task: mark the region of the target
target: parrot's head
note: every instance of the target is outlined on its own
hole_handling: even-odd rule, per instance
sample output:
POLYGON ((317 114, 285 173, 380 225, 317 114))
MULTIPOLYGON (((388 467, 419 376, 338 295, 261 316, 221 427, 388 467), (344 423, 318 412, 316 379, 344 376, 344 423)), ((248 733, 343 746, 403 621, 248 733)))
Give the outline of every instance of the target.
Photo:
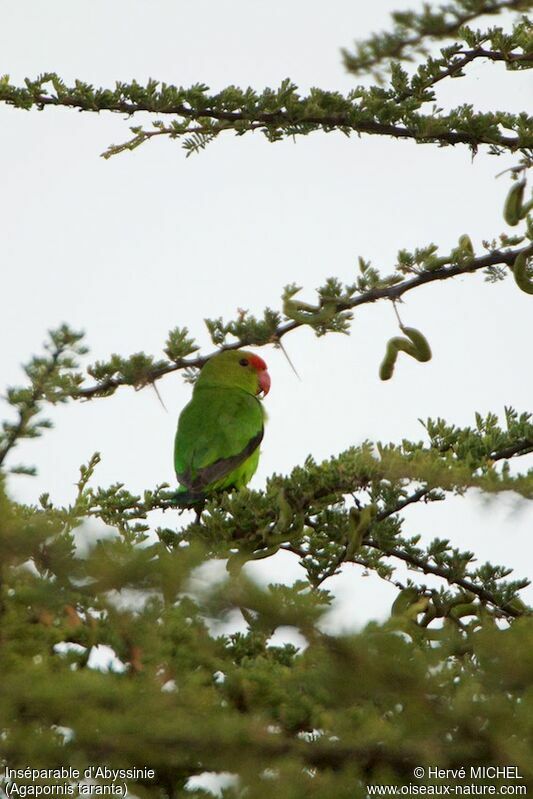
POLYGON ((266 364, 262 358, 248 351, 240 350, 226 350, 209 359, 202 368, 196 384, 198 386, 214 386, 239 388, 251 394, 265 396, 270 390, 271 381, 266 364))

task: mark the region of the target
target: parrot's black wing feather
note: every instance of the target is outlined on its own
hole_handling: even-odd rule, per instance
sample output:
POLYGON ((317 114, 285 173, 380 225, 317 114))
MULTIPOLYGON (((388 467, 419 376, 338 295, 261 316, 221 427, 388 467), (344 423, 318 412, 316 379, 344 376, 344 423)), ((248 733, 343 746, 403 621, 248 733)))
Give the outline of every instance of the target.
POLYGON ((255 451, 262 441, 264 433, 264 428, 262 427, 258 434, 249 440, 249 441, 242 451, 230 457, 220 459, 211 464, 196 470, 193 477, 190 469, 177 475, 179 482, 187 488, 190 492, 190 496, 195 494, 200 495, 205 488, 215 482, 223 478, 239 466, 255 451))

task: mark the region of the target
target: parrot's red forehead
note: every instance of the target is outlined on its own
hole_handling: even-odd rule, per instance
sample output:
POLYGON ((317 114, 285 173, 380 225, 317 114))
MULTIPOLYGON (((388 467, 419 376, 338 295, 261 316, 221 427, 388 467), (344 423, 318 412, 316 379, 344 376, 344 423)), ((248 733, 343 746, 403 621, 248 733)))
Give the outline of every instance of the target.
POLYGON ((251 366, 257 370, 262 371, 267 369, 267 365, 262 358, 254 354, 251 354, 248 359, 251 366))

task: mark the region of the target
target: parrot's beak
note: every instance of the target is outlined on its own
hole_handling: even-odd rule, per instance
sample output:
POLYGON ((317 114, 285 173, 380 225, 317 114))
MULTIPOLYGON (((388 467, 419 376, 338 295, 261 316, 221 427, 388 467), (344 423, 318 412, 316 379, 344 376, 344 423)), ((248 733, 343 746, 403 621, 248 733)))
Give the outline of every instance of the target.
POLYGON ((257 393, 258 394, 262 393, 264 397, 267 395, 270 389, 271 383, 271 379, 269 374, 267 370, 262 370, 258 372, 258 383, 259 385, 257 393))

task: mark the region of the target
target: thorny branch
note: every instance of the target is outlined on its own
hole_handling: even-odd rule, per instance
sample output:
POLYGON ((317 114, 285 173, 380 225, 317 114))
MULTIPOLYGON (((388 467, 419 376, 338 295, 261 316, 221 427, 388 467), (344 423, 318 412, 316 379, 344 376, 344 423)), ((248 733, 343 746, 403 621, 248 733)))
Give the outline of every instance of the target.
POLYGON ((42 397, 42 391, 48 380, 56 369, 58 361, 64 350, 61 346, 53 351, 49 362, 37 381, 35 381, 30 395, 18 411, 18 421, 8 431, 5 437, 5 441, 0 448, 0 468, 1 468, 7 456, 13 447, 17 444, 18 440, 24 433, 27 427, 28 423, 35 414, 39 401, 42 397))
MULTIPOLYGON (((335 312, 341 312, 384 299, 392 301, 400 299, 406 293, 421 286, 437 281, 444 280, 463 274, 473 273, 492 266, 503 265, 511 267, 519 254, 531 251, 531 245, 521 249, 497 250, 479 258, 473 258, 466 263, 452 265, 426 271, 395 285, 371 289, 348 301, 336 303, 335 312)), ((166 375, 179 370, 194 368, 201 368, 206 361, 216 353, 210 353, 209 355, 182 359, 155 370, 150 375, 150 382, 155 382, 166 375)), ((111 393, 124 384, 125 380, 119 377, 111 377, 91 386, 79 389, 73 397, 86 400, 111 393)), ((305 324, 299 321, 291 321, 279 326, 273 334, 271 343, 276 344, 286 335, 305 324)), ((234 350, 244 346, 257 345, 255 341, 239 340, 232 343, 223 345, 221 349, 234 350)))
MULTIPOLYGON (((410 52, 424 47, 424 42, 428 39, 443 40, 457 35, 460 29, 464 26, 485 14, 497 14, 503 11, 516 11, 525 10, 526 6, 523 0, 511 0, 507 2, 495 2, 491 4, 485 4, 483 7, 461 13, 454 11, 453 16, 448 23, 439 25, 437 29, 425 27, 423 22, 413 35, 400 37, 392 50, 388 48, 386 54, 377 53, 372 56, 368 54, 362 58, 359 52, 355 56, 346 49, 342 50, 343 60, 347 69, 354 74, 358 74, 364 70, 372 70, 380 65, 385 60, 395 59, 408 60, 410 52)), ((364 49, 369 45, 363 44, 357 49, 364 49)), ((440 6, 439 11, 444 8, 440 6)))
MULTIPOLYGON (((385 556, 401 560, 417 570, 445 579, 451 585, 456 585, 476 595, 482 602, 491 604, 507 617, 520 617, 524 612, 508 604, 501 604, 493 593, 484 587, 477 584, 465 577, 454 575, 452 571, 444 566, 434 565, 410 552, 396 547, 385 547, 367 535, 363 540, 363 545, 379 551, 385 556)), ((421 487, 391 508, 380 512, 376 515, 374 523, 378 523, 398 513, 409 505, 425 500, 432 490, 426 487, 421 487)), ((495 462, 508 459, 517 455, 527 454, 533 450, 533 441, 527 439, 510 447, 491 453, 491 459, 495 462)), ((355 558, 346 561, 347 546, 344 546, 326 570, 315 583, 313 587, 317 588, 327 579, 339 573, 340 567, 347 562, 357 562, 361 565, 366 565, 355 558)), ((303 559, 309 552, 294 544, 288 543, 283 546, 285 550, 289 551, 303 559)), ((523 588, 530 584, 530 580, 524 580, 523 588)))

